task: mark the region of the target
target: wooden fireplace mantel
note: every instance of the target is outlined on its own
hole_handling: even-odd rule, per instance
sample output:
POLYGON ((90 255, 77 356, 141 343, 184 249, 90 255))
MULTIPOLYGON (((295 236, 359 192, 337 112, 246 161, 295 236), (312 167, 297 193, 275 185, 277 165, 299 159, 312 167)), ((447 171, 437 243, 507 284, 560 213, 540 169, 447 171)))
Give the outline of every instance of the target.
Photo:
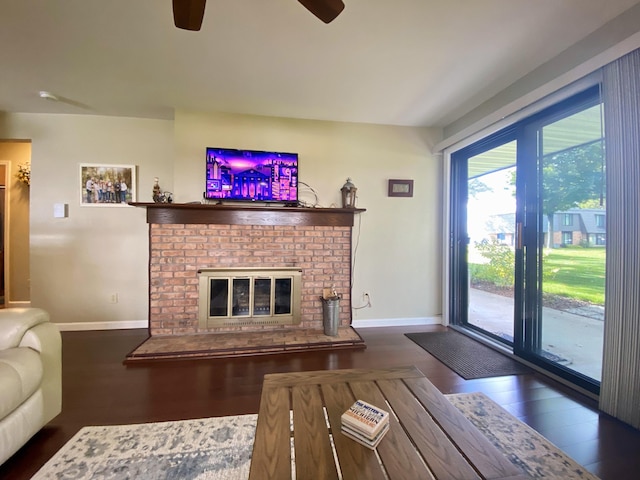
POLYGON ((174 204, 164 203, 149 203, 133 202, 129 204, 136 207, 146 207, 148 224, 213 224, 236 225, 274 225, 297 226, 354 226, 354 215, 367 211, 363 209, 325 208, 290 207, 282 206, 225 205, 193 203, 174 204))

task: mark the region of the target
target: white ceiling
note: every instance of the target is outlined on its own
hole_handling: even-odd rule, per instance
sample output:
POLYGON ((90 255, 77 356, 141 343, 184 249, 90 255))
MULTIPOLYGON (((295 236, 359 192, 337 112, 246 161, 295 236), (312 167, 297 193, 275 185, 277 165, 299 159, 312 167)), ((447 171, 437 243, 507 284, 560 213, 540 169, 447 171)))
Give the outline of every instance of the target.
POLYGON ((299 118, 400 125, 443 126, 452 122, 634 5, 640 0, 345 0, 345 10, 332 24, 324 25, 295 0, 208 0, 201 32, 182 31, 173 26, 171 0, 0 0, 0 111, 15 112, 93 114, 173 119, 174 110, 218 111, 299 118), (43 101, 37 94, 44 89, 62 98, 62 102, 43 101))

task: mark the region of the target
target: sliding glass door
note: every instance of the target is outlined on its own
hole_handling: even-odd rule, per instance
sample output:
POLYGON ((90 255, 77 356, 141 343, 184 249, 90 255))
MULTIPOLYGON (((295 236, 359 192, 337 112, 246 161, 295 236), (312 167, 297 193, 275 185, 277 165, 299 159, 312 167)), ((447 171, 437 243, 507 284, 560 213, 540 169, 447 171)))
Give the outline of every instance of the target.
POLYGON ((514 329, 513 315, 514 309, 514 294, 516 206, 515 189, 516 155, 517 141, 501 138, 496 141, 482 147, 482 153, 474 153, 467 159, 465 179, 467 194, 467 219, 466 223, 467 239, 468 304, 466 323, 491 335, 500 340, 513 341, 514 329))
POLYGON ((539 229, 542 233, 538 247, 538 293, 539 297, 538 330, 525 349, 555 364, 561 365, 586 378, 600 381, 601 377, 604 318, 605 263, 606 249, 606 209, 604 140, 603 136, 601 105, 596 96, 592 101, 543 119, 537 127, 538 143, 538 197, 540 205, 539 229))
POLYGON ((604 187, 605 164, 599 91, 594 88, 452 154, 451 280, 450 324, 475 332, 502 344, 520 356, 593 391, 598 389, 601 371, 604 319, 604 295, 606 240, 606 193, 604 187))

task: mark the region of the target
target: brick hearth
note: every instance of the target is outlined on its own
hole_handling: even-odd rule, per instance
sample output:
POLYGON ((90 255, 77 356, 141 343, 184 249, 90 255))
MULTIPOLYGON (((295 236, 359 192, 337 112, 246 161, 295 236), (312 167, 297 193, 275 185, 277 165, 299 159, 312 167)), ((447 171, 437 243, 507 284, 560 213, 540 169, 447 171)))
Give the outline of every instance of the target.
POLYGON ((324 288, 333 286, 342 298, 340 309, 340 327, 350 326, 351 239, 354 214, 365 210, 281 208, 268 207, 262 208, 215 206, 187 204, 132 204, 146 207, 149 226, 150 263, 149 268, 150 321, 149 328, 151 336, 231 332, 247 332, 281 330, 285 326, 229 326, 203 330, 198 323, 198 270, 208 268, 250 267, 254 269, 264 267, 299 267, 302 271, 301 323, 285 329, 322 330, 322 303, 320 299, 324 288))
MULTIPOLYGON (((337 226, 294 226, 168 224, 150 224, 150 334, 155 335, 171 335, 203 332, 198 325, 198 270, 203 268, 238 267, 298 267, 303 270, 302 277, 301 328, 322 328, 322 305, 319 299, 323 289, 334 285, 341 297, 340 324, 347 327, 350 322, 350 301, 349 294, 351 247, 351 227, 337 226)), ((224 327, 205 330, 208 332, 262 330, 282 327, 248 326, 242 327, 224 327)))

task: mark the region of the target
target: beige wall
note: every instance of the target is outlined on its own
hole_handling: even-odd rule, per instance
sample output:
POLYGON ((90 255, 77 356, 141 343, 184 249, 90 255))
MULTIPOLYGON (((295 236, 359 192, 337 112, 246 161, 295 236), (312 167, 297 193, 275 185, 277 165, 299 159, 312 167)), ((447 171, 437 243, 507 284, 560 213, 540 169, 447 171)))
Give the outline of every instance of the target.
POLYGON ((6 223, 8 227, 5 233, 5 305, 9 307, 14 306, 24 306, 29 304, 30 296, 29 253, 29 187, 18 181, 15 175, 18 171, 20 165, 25 164, 31 160, 31 143, 27 141, 0 141, 0 161, 6 165, 7 169, 6 176, 5 205, 6 223))
POLYGON ((32 140, 31 226, 31 305, 48 309, 54 322, 79 324, 74 328, 82 328, 83 322, 90 322, 87 326, 93 329, 114 326, 109 322, 116 322, 123 327, 148 318, 148 233, 144 209, 131 207, 80 207, 79 163, 128 164, 138 165, 139 200, 150 202, 153 176, 171 176, 173 153, 173 124, 169 121, 75 115, 6 114, 0 138, 28 138, 32 140), (54 203, 68 203, 69 214, 67 218, 53 218, 54 203), (111 296, 118 293, 118 304, 111 303, 111 296))
POLYGON ((31 304, 49 310, 55 323, 74 323, 76 328, 128 327, 148 320, 148 229, 143 208, 80 207, 78 163, 134 164, 138 166, 138 201, 151 201, 152 178, 158 176, 163 189, 173 191, 177 202, 199 201, 204 187, 204 148, 210 146, 292 151, 300 153, 300 179, 317 190, 323 207, 340 204, 340 189, 349 175, 358 188, 358 206, 368 209, 353 232, 359 237, 354 278, 354 304, 358 306, 363 290, 370 292, 373 307, 354 312, 354 320, 424 321, 441 313, 441 166, 430 154, 431 148, 441 137, 441 130, 297 120, 239 115, 178 112, 172 121, 77 115, 5 114, 0 131, 0 138, 27 138, 32 140, 31 228, 31 304), (414 198, 387 198, 387 179, 407 178, 416 180, 414 198), (69 218, 53 218, 54 203, 69 203, 69 218), (110 303, 113 293, 118 293, 118 304, 110 303))
MULTIPOLYGON (((322 207, 341 205, 340 189, 349 176, 358 189, 357 206, 368 210, 355 220, 354 243, 359 238, 355 259, 353 298, 354 307, 362 304, 362 291, 371 293, 372 308, 354 311, 354 320, 414 319, 418 322, 441 314, 441 180, 440 164, 431 155, 431 147, 440 140, 440 129, 432 129, 288 119, 256 116, 189 112, 181 111, 175 117, 176 168, 173 187, 177 202, 199 201, 204 188, 204 155, 206 146, 294 152, 299 154, 299 178, 317 191, 322 207), (387 198, 387 180, 394 178, 415 180, 413 198, 387 198)), ((302 199, 313 200, 311 195, 303 193, 302 199)))

